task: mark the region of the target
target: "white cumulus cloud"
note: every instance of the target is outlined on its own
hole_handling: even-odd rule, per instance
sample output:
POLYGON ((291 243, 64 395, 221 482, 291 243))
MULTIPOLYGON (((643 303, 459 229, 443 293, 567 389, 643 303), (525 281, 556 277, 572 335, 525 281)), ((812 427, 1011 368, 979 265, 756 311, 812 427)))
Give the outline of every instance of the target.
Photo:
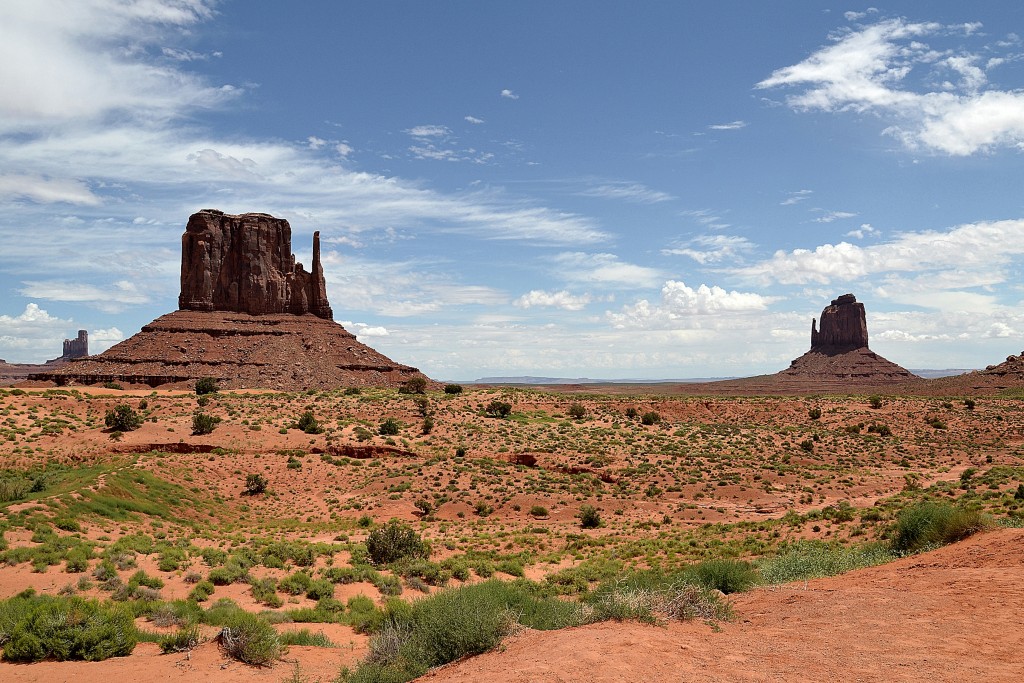
POLYGON ((663 328, 686 327, 694 316, 708 316, 722 314, 733 314, 763 311, 776 299, 752 292, 728 291, 720 287, 701 284, 695 289, 681 281, 669 280, 662 286, 660 303, 652 303, 645 299, 624 308, 619 313, 609 312, 607 317, 616 328, 636 327, 641 328, 663 328))

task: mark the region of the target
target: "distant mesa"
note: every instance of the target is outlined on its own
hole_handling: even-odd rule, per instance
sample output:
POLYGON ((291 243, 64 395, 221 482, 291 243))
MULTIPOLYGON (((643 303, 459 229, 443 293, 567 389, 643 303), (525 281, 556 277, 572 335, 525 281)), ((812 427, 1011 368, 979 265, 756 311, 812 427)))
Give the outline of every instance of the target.
POLYGON ((65 339, 63 342, 63 350, 62 355, 57 358, 47 361, 47 365, 62 363, 73 359, 85 357, 89 355, 88 346, 88 334, 87 330, 79 330, 76 339, 65 339))
POLYGON ((76 339, 64 339, 63 344, 63 354, 42 364, 10 364, 0 358, 0 386, 8 386, 27 380, 30 376, 53 370, 72 359, 88 356, 88 331, 79 329, 76 339))
POLYGON ((815 381, 830 383, 838 381, 874 384, 915 379, 916 375, 871 351, 868 345, 868 334, 864 304, 857 302, 854 294, 845 294, 833 300, 821 313, 819 326, 812 318, 810 350, 792 362, 789 368, 774 376, 783 379, 815 381))
POLYGON ((155 386, 186 386, 203 377, 215 377, 225 388, 266 388, 290 390, 352 386, 398 386, 414 376, 422 376, 418 369, 397 363, 361 343, 333 319, 320 258, 319 233, 314 233, 312 268, 307 272, 291 252, 291 228, 287 220, 260 213, 232 215, 208 208, 190 216, 182 240, 180 310, 162 316, 143 327, 139 333, 96 356, 77 359, 50 372, 31 376, 63 385, 114 382, 155 386))

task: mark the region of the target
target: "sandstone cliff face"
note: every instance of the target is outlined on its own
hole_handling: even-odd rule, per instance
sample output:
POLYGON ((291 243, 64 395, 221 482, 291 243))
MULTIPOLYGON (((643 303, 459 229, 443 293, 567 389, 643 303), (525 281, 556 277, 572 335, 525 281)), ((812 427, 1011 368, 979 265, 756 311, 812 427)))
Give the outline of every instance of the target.
POLYGON ((816 321, 812 320, 811 339, 811 349, 824 352, 868 347, 868 336, 864 304, 856 302, 854 294, 844 294, 831 302, 822 312, 820 331, 816 326, 816 321))
POLYGON ((319 232, 314 235, 312 269, 307 273, 291 252, 291 230, 288 221, 260 213, 229 215, 220 211, 207 209, 191 215, 182 239, 181 290, 178 303, 181 310, 238 312, 256 315, 287 313, 301 314, 310 313, 328 320, 334 317, 328 301, 320 256, 319 232))

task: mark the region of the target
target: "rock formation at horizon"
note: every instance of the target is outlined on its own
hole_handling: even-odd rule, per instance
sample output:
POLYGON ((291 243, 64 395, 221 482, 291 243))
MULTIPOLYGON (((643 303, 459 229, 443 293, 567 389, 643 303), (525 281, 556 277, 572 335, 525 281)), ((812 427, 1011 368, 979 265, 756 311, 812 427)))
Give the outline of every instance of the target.
POLYGON ((333 319, 320 258, 319 233, 314 233, 312 270, 306 271, 291 252, 291 228, 287 221, 262 213, 231 215, 208 208, 190 216, 182 241, 180 309, 162 316, 144 326, 140 332, 96 356, 73 360, 55 370, 31 376, 63 385, 114 382, 131 384, 188 386, 202 377, 216 378, 224 388, 327 389, 348 386, 398 386, 414 376, 423 376, 417 369, 397 363, 360 342, 333 319))
POLYGON ((911 372, 871 351, 868 345, 868 335, 865 306, 857 301, 854 295, 847 293, 831 301, 830 305, 824 308, 818 320, 812 319, 810 350, 792 362, 790 367, 771 377, 784 382, 805 382, 809 384, 818 383, 824 388, 830 388, 830 384, 840 385, 851 382, 873 384, 917 378, 911 372))
POLYGON ((213 209, 204 209, 190 216, 182 238, 181 289, 178 306, 180 310, 238 312, 256 315, 284 313, 300 314, 309 313, 328 320, 333 319, 333 312, 327 299, 325 280, 321 263, 319 232, 314 232, 312 267, 308 272, 296 261, 291 249, 291 227, 287 220, 260 213, 232 215, 213 209))

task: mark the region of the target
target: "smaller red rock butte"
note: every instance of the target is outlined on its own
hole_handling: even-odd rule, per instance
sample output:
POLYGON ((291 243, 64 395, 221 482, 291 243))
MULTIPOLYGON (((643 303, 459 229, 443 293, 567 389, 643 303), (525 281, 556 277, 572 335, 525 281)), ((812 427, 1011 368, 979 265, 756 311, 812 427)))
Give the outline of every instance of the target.
POLYGON ((88 356, 88 334, 87 330, 79 330, 76 339, 65 339, 63 343, 63 351, 61 359, 68 359, 88 356))
POLYGON ((876 385, 911 379, 917 377, 900 366, 880 356, 869 349, 865 309, 863 304, 857 302, 854 294, 845 294, 833 300, 822 312, 820 330, 812 319, 810 350, 792 362, 790 367, 772 376, 773 381, 780 384, 813 383, 824 388, 842 388, 852 383, 876 385))
POLYGON ((182 241, 181 282, 179 305, 180 310, 237 312, 258 315, 281 313, 303 314, 310 313, 328 320, 333 319, 333 312, 327 299, 324 275, 320 259, 319 231, 314 233, 312 270, 307 273, 291 252, 291 228, 287 220, 260 213, 230 215, 216 209, 204 209, 190 216, 182 241))

